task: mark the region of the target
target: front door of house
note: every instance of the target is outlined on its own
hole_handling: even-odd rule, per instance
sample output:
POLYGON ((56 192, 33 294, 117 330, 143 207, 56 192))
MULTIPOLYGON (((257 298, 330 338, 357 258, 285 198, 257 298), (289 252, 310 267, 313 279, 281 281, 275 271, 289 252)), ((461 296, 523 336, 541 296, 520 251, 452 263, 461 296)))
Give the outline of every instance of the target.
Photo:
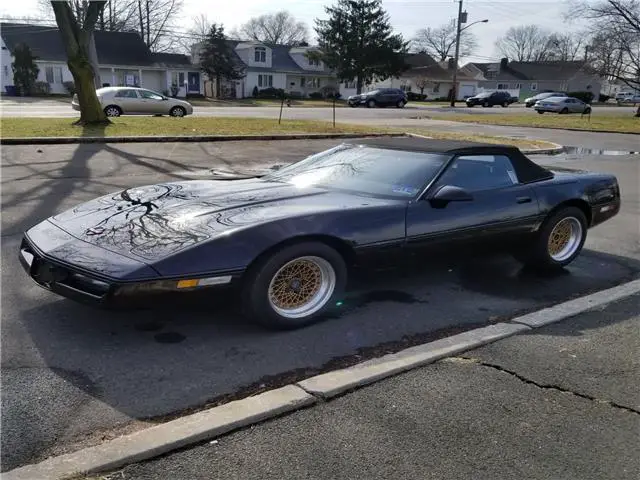
POLYGON ((200 91, 200 73, 198 72, 188 72, 188 92, 191 93, 199 93, 200 91))

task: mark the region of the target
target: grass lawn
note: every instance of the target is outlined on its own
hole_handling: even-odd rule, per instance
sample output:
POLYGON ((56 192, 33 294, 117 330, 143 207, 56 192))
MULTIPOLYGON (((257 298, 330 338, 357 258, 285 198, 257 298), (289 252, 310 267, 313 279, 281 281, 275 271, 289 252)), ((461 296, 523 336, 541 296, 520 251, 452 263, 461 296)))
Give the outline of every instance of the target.
POLYGON ((390 131, 383 128, 373 128, 368 126, 336 123, 335 129, 330 122, 298 120, 285 120, 279 125, 277 119, 230 117, 196 117, 192 116, 180 118, 162 117, 130 116, 111 119, 112 124, 105 126, 83 127, 72 125, 76 118, 29 118, 7 117, 1 119, 2 137, 63 137, 96 136, 100 137, 111 136, 222 135, 247 135, 289 133, 372 133, 390 131))
MULTIPOLYGON (((16 137, 74 137, 87 136, 91 137, 132 136, 246 135, 300 133, 353 133, 366 135, 372 133, 404 133, 408 130, 341 123, 336 123, 335 129, 330 122, 298 120, 283 120, 279 126, 276 119, 229 117, 185 117, 181 118, 161 117, 130 117, 112 118, 112 124, 104 127, 81 127, 72 125, 76 118, 26 118, 8 117, 2 118, 2 134, 3 138, 16 137)), ((537 148, 547 148, 551 146, 548 142, 524 139, 433 131, 422 129, 410 129, 409 132, 440 139, 454 139, 489 143, 514 145, 524 149, 537 148)))
POLYGON ((433 118, 469 123, 529 127, 558 128, 568 128, 589 131, 611 131, 623 133, 640 133, 640 118, 635 117, 631 114, 623 114, 600 115, 596 112, 591 117, 590 121, 588 117, 581 118, 580 114, 563 115, 547 113, 543 115, 531 113, 529 114, 443 114, 433 118))

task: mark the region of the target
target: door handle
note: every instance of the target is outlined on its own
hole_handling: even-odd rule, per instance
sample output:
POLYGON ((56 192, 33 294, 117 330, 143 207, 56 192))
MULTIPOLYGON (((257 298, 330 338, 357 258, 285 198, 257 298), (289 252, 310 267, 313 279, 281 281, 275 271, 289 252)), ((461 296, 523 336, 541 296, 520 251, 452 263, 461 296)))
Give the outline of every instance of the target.
POLYGON ((517 201, 518 204, 530 203, 532 201, 531 197, 523 196, 521 197, 517 197, 516 201, 517 201))

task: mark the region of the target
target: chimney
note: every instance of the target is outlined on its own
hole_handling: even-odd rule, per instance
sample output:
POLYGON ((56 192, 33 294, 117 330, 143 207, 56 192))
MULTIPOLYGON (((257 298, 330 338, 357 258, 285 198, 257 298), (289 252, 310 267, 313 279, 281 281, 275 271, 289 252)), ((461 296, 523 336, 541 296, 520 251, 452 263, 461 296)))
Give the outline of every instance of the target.
POLYGON ((503 70, 507 68, 508 64, 508 58, 501 58, 500 63, 500 69, 503 70))

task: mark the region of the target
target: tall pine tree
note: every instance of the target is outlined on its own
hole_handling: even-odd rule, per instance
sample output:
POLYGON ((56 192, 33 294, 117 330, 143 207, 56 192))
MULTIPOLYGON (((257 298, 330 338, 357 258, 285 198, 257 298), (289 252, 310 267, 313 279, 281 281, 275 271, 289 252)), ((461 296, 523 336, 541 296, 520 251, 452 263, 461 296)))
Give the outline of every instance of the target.
POLYGON ((408 42, 405 42, 400 34, 394 35, 388 17, 381 5, 381 0, 338 0, 337 5, 324 8, 329 17, 327 20, 316 19, 315 31, 318 37, 318 44, 322 52, 320 57, 327 66, 335 71, 341 81, 357 81, 357 92, 361 93, 363 85, 370 83, 375 78, 387 78, 398 75, 407 68, 404 62, 404 56, 408 48, 408 42))
POLYGON ((221 83, 223 79, 228 80, 235 80, 243 78, 245 74, 243 69, 234 57, 234 53, 224 34, 224 27, 221 25, 213 24, 205 40, 201 54, 200 66, 202 71, 206 73, 211 79, 215 79, 216 87, 216 95, 219 99, 221 95, 221 83))

